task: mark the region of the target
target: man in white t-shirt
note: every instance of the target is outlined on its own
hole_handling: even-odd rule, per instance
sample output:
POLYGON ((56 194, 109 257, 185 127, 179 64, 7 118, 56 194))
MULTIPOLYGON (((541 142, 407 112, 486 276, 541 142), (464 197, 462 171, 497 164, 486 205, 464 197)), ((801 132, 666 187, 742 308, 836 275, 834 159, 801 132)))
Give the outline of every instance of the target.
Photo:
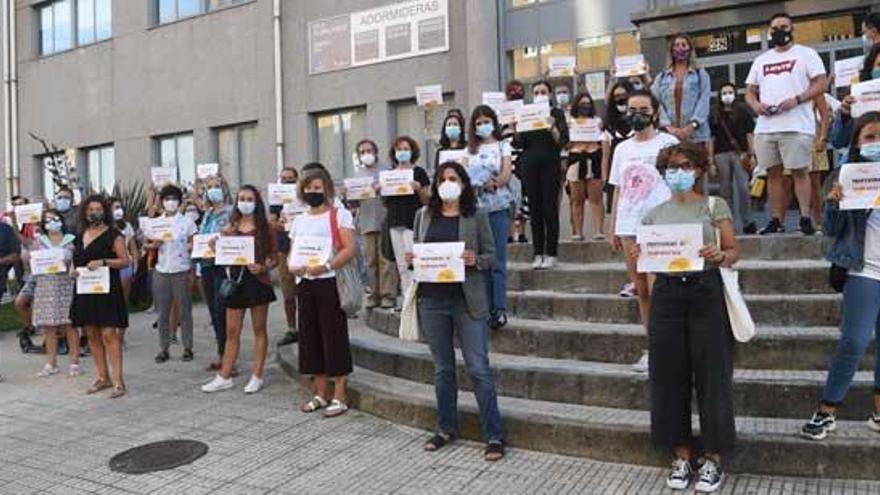
POLYGON ((783 183, 783 169, 791 171, 801 214, 800 229, 807 236, 815 232, 810 216, 811 186, 809 176, 816 125, 812 101, 823 94, 827 81, 824 64, 814 49, 793 43, 793 20, 785 13, 773 15, 770 22, 770 34, 772 49, 759 56, 753 64, 746 81, 747 85, 746 101, 759 116, 754 132, 758 168, 767 172, 769 196, 772 218, 761 234, 779 233, 784 231, 783 223, 785 211, 783 183))

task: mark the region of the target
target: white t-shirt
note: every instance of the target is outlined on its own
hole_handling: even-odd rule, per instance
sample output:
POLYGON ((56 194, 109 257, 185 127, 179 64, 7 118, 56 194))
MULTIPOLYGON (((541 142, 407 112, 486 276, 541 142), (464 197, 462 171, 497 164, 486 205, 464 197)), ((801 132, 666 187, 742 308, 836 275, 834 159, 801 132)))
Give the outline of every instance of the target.
POLYGON ((865 238, 864 269, 860 272, 849 271, 849 275, 860 276, 880 281, 880 210, 874 210, 871 211, 867 221, 865 238))
MULTIPOLYGON (((307 212, 300 215, 296 216, 290 228, 289 235, 291 239, 291 245, 293 245, 293 241, 297 236, 320 237, 332 238, 330 215, 331 211, 326 212, 318 215, 312 215, 307 212)), ((346 208, 337 208, 337 223, 340 230, 345 229, 354 230, 354 223, 352 215, 346 208)), ((335 277, 335 271, 332 270, 317 277, 306 276, 305 278, 312 279, 319 279, 335 277)))
POLYGON ((159 246, 157 261, 155 267, 156 271, 163 274, 174 274, 189 271, 192 265, 191 260, 191 255, 188 245, 189 240, 198 230, 194 222, 182 214, 176 213, 173 219, 172 230, 173 236, 170 240, 166 240, 159 246))
MULTIPOLYGON (((809 88, 812 79, 826 73, 824 65, 817 52, 811 48, 796 44, 784 52, 779 52, 775 49, 765 52, 753 62, 745 84, 758 86, 761 103, 769 105, 776 105, 787 99, 803 93, 809 88)), ((815 135, 816 125, 812 103, 803 103, 794 109, 771 116, 759 116, 754 132, 760 134, 783 132, 794 132, 815 135)))
POLYGON ((671 197, 671 193, 656 167, 657 156, 662 149, 678 143, 678 139, 666 133, 658 133, 653 139, 646 141, 637 141, 633 137, 619 144, 615 151, 610 171, 609 183, 618 188, 618 199, 616 221, 614 228, 615 234, 621 236, 634 236, 645 214, 658 205, 666 201, 671 197))

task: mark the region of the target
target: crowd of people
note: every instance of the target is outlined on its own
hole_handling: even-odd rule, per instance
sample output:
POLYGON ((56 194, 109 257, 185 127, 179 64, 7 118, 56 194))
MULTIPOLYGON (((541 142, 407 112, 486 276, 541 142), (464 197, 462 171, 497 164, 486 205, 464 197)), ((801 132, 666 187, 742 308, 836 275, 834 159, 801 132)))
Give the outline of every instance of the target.
MULTIPOLYGON (((320 162, 280 170, 278 182, 295 186, 299 210, 265 202, 259 188, 245 184, 234 192, 219 173, 197 181, 190 191, 169 183, 153 191, 144 212, 125 212, 120 199, 91 194, 74 207, 72 190, 62 186, 36 223, 0 222, 0 276, 14 268, 22 286, 14 301, 28 326, 42 329, 46 362, 38 377, 58 375, 59 346, 65 341, 69 376, 81 375, 81 343, 87 342, 96 374, 88 394, 112 388, 111 398, 124 396, 123 350, 132 278, 142 264, 148 264, 157 321, 157 365, 171 360, 171 345, 180 334, 183 361, 195 360, 192 309, 193 287, 198 287, 209 310, 217 351, 206 368, 216 374, 201 390, 212 393, 234 388, 246 312, 250 312, 254 341, 253 364, 244 393, 257 393, 266 385, 265 366, 268 349, 268 306, 276 300, 273 271, 281 288, 287 331, 278 345, 298 344, 299 372, 314 377, 314 395, 300 410, 332 417, 347 412, 346 379, 353 367, 338 273, 353 262, 366 295, 366 308, 401 311, 405 293, 415 293, 421 333, 433 356, 438 419, 436 432, 423 446, 435 452, 459 436, 454 338, 456 333, 479 408, 485 460, 497 461, 505 455, 505 438, 489 356, 489 332, 507 325, 507 244, 524 240, 526 220, 530 225, 534 270, 549 270, 557 267, 562 190, 570 196, 572 241, 583 241, 588 202, 593 240, 607 240, 612 250, 623 253, 630 282, 620 294, 637 297, 640 321, 648 335, 648 347, 634 369, 650 376, 651 440, 675 456, 667 486, 684 490, 695 478, 697 491, 715 492, 723 481, 722 458, 734 449, 733 341, 719 268, 733 266, 740 257, 736 234, 777 234, 785 230, 785 213, 794 198, 798 204, 800 233, 813 236, 818 229, 834 239, 828 256, 844 295, 842 334, 820 405, 800 434, 819 441, 835 428, 835 411, 840 405, 873 333, 880 333, 880 219, 875 210, 840 210, 843 193, 837 176, 846 163, 880 161, 880 112, 851 117, 853 98, 845 97, 837 110, 829 111, 826 70, 815 50, 795 43, 791 17, 778 13, 769 22, 773 48, 755 59, 744 88, 724 82, 713 106, 711 77, 695 61, 694 45, 686 34, 671 39, 668 64, 659 74, 617 78, 609 85, 603 114, 592 95, 544 80, 531 84, 531 101, 551 106, 543 129, 526 131, 502 122, 491 105, 477 105, 468 116, 456 110, 444 116, 434 160, 426 164, 418 141, 407 135, 394 138, 385 161, 375 141, 366 137, 356 144, 357 177, 372 178, 373 196, 353 200, 320 162), (636 268, 643 251, 635 235, 642 225, 702 224, 704 269, 671 275, 642 273, 636 268), (463 242, 464 281, 456 283, 420 282, 414 279, 415 244, 463 242), (212 235, 211 251, 223 237, 253 238, 254 256, 250 265, 216 265, 212 256, 193 254, 195 235, 212 235), (755 223, 749 185, 755 177, 767 177, 770 221, 759 231, 755 223), (40 250, 62 250, 66 269, 36 276, 28 273, 28 259, 40 250), (302 264, 292 250, 298 239, 325 239, 330 253, 321 263, 302 264), (109 269, 109 292, 79 295, 76 278, 101 268, 109 269), (388 170, 413 171, 405 194, 385 194, 379 177, 388 170), (571 123, 601 116, 601 137, 590 142, 572 141, 571 123), (691 421, 691 383, 697 391, 703 454, 695 465, 691 421), (124 220, 141 215, 168 220, 168 231, 158 238, 124 220), (848 148, 839 160, 828 160, 828 139, 835 148, 848 148), (709 196, 711 176, 719 178, 719 197, 709 196), (443 151, 461 150, 460 159, 441 161, 443 151), (829 192, 820 196, 821 178, 830 173, 829 192)), ((865 19, 866 53, 861 80, 880 77, 880 16, 865 19)), ((867 426, 880 432, 880 362, 877 358, 875 407, 867 426)), ((508 100, 524 99, 526 86, 514 80, 504 88, 508 100)), ((28 201, 16 196, 14 206, 28 201)))

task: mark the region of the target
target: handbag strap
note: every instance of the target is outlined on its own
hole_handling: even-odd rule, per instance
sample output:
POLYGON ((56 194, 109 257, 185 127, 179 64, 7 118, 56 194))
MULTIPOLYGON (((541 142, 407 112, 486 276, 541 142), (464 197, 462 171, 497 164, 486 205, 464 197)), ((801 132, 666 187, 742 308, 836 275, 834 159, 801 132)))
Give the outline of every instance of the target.
POLYGON ((725 134, 731 145, 736 152, 741 155, 743 153, 738 141, 734 137, 724 118, 723 110, 719 112, 719 122, 725 134))
POLYGON ((716 224, 714 218, 715 211, 715 207, 717 203, 717 197, 713 196, 709 196, 708 201, 708 205, 710 213, 710 218, 715 228, 715 232, 716 244, 719 250, 721 248, 721 237, 720 228, 716 224))
POLYGON ((338 212, 337 208, 332 208, 330 212, 330 218, 331 234, 332 242, 334 249, 338 252, 342 251, 344 247, 342 244, 341 237, 339 230, 338 221, 338 212))
MULTIPOLYGON (((238 278, 237 277, 236 283, 240 283, 242 279, 244 271, 245 271, 245 267, 240 267, 238 278)), ((227 279, 232 280, 231 271, 231 267, 227 266, 225 269, 225 271, 227 279)))

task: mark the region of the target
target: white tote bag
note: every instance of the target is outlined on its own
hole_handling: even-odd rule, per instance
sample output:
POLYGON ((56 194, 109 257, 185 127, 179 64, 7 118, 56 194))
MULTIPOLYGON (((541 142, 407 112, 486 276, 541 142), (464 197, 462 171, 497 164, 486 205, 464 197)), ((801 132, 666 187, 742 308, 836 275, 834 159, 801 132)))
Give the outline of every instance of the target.
POLYGON ((417 300, 418 286, 418 282, 413 282, 405 294, 402 309, 400 315, 399 336, 400 340, 407 341, 419 341, 419 335, 418 306, 417 300))
MULTIPOLYGON (((720 267, 719 268, 723 283, 724 296, 732 332, 736 340, 744 343, 750 341, 754 336, 756 332, 756 327, 741 291, 739 283, 738 272, 732 268, 720 267)), ((714 212, 715 205, 716 201, 716 197, 709 197, 709 206, 710 212, 714 212)), ((720 248, 720 229, 715 228, 716 241, 720 248)))

